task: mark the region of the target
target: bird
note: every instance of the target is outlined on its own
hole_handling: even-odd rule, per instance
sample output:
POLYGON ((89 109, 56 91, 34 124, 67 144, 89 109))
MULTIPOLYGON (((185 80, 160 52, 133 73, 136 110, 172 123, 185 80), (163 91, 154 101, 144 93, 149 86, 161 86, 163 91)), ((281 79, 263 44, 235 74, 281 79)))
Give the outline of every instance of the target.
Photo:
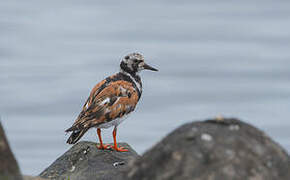
POLYGON ((142 84, 140 74, 141 71, 146 70, 157 71, 159 70, 145 63, 143 55, 135 52, 124 56, 121 60, 119 72, 113 75, 108 77, 97 84, 95 86, 91 91, 89 96, 84 105, 79 115, 71 127, 65 130, 65 132, 71 132, 71 134, 67 141, 68 144, 74 144, 91 128, 96 128, 99 141, 98 149, 113 149, 120 152, 125 152, 129 150, 118 146, 116 138, 118 126, 122 123, 129 114, 135 110, 136 106, 142 95, 142 84), (109 127, 114 127, 112 135, 113 134, 114 146, 103 144, 101 133, 101 129, 111 128, 109 127))

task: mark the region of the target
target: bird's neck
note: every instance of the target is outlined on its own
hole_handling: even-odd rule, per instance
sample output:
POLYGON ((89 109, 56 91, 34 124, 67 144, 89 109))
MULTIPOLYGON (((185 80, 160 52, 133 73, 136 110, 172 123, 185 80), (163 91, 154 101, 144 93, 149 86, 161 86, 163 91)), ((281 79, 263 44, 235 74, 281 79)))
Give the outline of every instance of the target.
POLYGON ((128 76, 133 78, 137 81, 140 81, 138 80, 142 81, 141 80, 139 73, 140 72, 135 72, 131 71, 129 72, 125 71, 122 69, 120 69, 120 73, 121 73, 128 76))
POLYGON ((129 77, 134 83, 137 87, 140 93, 142 93, 142 86, 141 77, 140 77, 138 72, 127 72, 121 69, 120 72, 120 73, 124 74, 124 75, 129 77))

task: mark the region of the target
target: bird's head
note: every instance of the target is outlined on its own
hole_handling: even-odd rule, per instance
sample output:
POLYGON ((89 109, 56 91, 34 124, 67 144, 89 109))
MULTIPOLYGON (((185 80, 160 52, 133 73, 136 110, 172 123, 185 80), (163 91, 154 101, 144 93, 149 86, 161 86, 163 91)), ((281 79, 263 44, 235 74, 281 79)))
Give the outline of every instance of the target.
POLYGON ((158 71, 158 70, 150 66, 144 62, 144 56, 138 53, 131 53, 127 55, 123 57, 123 58, 120 65, 121 70, 131 74, 135 74, 143 70, 148 69, 146 70, 158 71))

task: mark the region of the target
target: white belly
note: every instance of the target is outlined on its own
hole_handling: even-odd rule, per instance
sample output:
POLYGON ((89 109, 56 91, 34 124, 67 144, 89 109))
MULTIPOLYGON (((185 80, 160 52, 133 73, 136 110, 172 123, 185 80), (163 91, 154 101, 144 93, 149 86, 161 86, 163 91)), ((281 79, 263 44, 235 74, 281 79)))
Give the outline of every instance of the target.
POLYGON ((109 122, 101 124, 101 125, 96 126, 96 128, 109 128, 113 126, 117 127, 117 126, 125 120, 128 116, 129 115, 124 115, 123 117, 115 119, 109 122))

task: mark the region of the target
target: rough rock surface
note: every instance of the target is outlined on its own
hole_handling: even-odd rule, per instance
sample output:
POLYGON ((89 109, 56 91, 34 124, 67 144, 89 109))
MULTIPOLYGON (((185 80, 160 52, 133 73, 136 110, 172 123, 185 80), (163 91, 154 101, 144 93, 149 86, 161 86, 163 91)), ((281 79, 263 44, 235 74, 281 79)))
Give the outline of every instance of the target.
POLYGON ((125 174, 123 179, 130 180, 234 180, 290 180, 290 175, 289 156, 282 148, 262 132, 250 125, 235 119, 221 119, 209 120, 202 122, 195 122, 183 125, 170 134, 141 157, 132 163, 125 174))
POLYGON ((10 148, 4 131, 0 122, 0 180, 22 180, 22 177, 16 160, 10 148))
POLYGON ((130 150, 127 152, 117 152, 113 150, 100 150, 96 148, 97 143, 87 142, 79 142, 73 146, 73 147, 60 157, 50 166, 41 173, 40 177, 52 179, 63 180, 112 180, 118 180, 121 176, 121 174, 127 166, 129 160, 136 158, 138 155, 128 144, 124 143, 118 144, 130 150))
POLYGON ((23 176, 23 180, 49 180, 47 179, 46 179, 39 177, 27 176, 23 176))

